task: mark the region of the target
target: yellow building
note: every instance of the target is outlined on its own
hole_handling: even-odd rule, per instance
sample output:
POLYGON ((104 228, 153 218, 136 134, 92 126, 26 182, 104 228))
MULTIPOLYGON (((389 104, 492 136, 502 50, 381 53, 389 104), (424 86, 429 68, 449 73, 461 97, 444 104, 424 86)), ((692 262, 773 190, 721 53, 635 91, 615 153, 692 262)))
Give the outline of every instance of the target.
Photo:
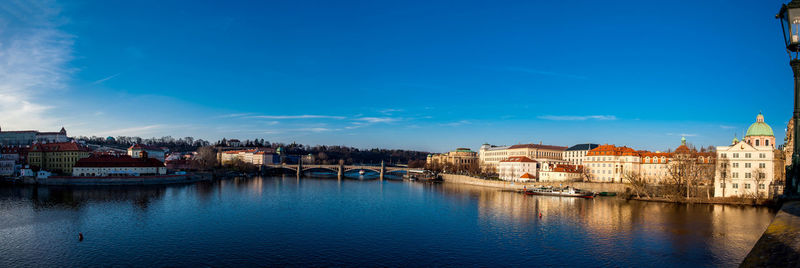
POLYGON ((91 153, 89 149, 74 142, 64 142, 60 143, 34 144, 30 149, 28 153, 28 164, 47 171, 63 175, 71 175, 74 164, 80 159, 88 157, 91 153))
POLYGON ((459 149, 442 154, 436 154, 428 155, 427 160, 427 164, 435 164, 443 165, 447 164, 455 166, 468 166, 474 163, 478 163, 478 157, 476 152, 472 151, 468 148, 457 148, 459 149))

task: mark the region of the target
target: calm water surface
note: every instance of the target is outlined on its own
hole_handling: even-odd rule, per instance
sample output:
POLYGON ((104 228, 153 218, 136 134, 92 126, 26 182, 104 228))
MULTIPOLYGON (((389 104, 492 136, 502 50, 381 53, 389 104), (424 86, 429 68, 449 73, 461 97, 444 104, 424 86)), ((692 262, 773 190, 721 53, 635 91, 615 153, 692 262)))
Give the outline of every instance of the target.
POLYGON ((715 205, 687 205, 626 201, 610 198, 585 199, 528 196, 472 186, 394 181, 306 178, 300 180, 287 176, 218 181, 191 185, 123 188, 0 187, 0 267, 175 266, 495 266, 503 265, 568 266, 724 266, 736 266, 753 246, 776 213, 772 209, 715 205), (78 241, 78 232, 84 233, 85 241, 78 241))

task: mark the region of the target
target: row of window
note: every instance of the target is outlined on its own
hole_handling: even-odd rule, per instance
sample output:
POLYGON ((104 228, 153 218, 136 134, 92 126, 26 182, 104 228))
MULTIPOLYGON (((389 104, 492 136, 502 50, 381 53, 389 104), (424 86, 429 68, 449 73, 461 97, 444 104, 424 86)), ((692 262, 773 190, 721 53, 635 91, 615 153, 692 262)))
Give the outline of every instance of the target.
MULTIPOLYGON (((761 171, 758 175, 759 179, 764 179, 766 178, 766 174, 762 172, 761 171)), ((732 178, 739 178, 739 173, 737 172, 732 172, 731 175, 732 178)), ((752 173, 748 172, 744 174, 745 178, 752 178, 752 173)), ((722 172, 724 173, 721 173, 721 177, 724 178, 726 177, 726 173, 722 172)))
MULTIPOLYGON (((750 153, 744 153, 744 158, 752 158, 752 154, 750 153)), ((732 153, 732 158, 739 158, 740 154, 738 153, 732 153)), ((759 158, 766 158, 766 153, 759 153, 759 158)), ((727 158, 727 153, 721 153, 720 156, 722 158, 727 158)))
MULTIPOLYGON (((751 184, 747 183, 744 184, 744 189, 751 189, 751 184)), ((732 183, 732 188, 737 189, 739 188, 739 184, 737 183, 732 183)), ((758 185, 759 189, 765 189, 765 183, 764 185, 763 183, 758 185)), ((720 188, 726 188, 726 183, 720 183, 720 188)))
MULTIPOLYGON (((734 168, 739 168, 739 163, 733 163, 730 165, 734 168)), ((766 168, 766 163, 759 163, 759 168, 766 168)), ((746 168, 750 168, 752 167, 751 163, 745 163, 744 167, 746 168)), ((727 168, 729 164, 725 163, 721 163, 720 167, 721 166, 723 168, 727 168)))

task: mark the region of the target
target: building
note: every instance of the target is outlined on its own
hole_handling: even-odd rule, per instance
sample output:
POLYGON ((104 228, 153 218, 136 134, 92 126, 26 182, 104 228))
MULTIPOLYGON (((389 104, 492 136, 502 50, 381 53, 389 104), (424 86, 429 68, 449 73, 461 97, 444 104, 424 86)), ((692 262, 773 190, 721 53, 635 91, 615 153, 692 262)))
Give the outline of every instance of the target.
POLYGON ((479 150, 479 163, 481 167, 484 171, 496 171, 497 167, 501 160, 508 158, 508 153, 507 149, 511 146, 499 146, 491 145, 487 143, 482 145, 479 150))
POLYGON ((497 169, 500 179, 508 181, 525 182, 532 181, 536 181, 539 162, 538 162, 525 156, 513 156, 500 161, 499 162, 497 169))
POLYGON ((639 154, 636 150, 626 147, 617 147, 614 145, 603 144, 589 151, 586 156, 584 162, 588 172, 589 180, 595 182, 622 182, 623 174, 627 171, 638 171, 639 154))
POLYGON ((25 146, 33 144, 34 142, 45 143, 53 143, 68 142, 67 131, 63 128, 58 132, 41 132, 34 130, 12 131, 4 131, 0 130, 0 145, 7 146, 25 146))
POLYGON ((149 157, 154 158, 164 163, 165 159, 166 152, 164 149, 152 146, 140 144, 135 144, 127 149, 127 154, 134 158, 138 158, 141 154, 141 152, 146 152, 149 157))
POLYGON ((435 165, 452 166, 456 168, 461 167, 466 167, 478 163, 478 154, 470 149, 468 148, 456 148, 458 149, 442 154, 434 154, 428 155, 427 160, 428 165, 435 165))
POLYGON ((578 144, 568 148, 565 150, 563 159, 567 161, 570 165, 582 165, 585 157, 589 151, 598 147, 598 144, 592 144, 588 143, 586 144, 578 144))
POLYGON ((65 174, 72 174, 72 169, 74 165, 79 159, 87 157, 91 154, 88 148, 74 142, 50 143, 38 143, 33 145, 29 150, 27 158, 29 165, 37 167, 40 169, 56 173, 65 174))
POLYGON ((566 164, 567 162, 563 160, 563 155, 567 147, 550 145, 544 145, 540 144, 519 144, 511 146, 497 146, 486 144, 482 145, 479 155, 479 161, 483 169, 486 170, 498 169, 498 166, 501 161, 514 156, 524 156, 543 164, 566 164))
POLYGON ((89 157, 78 160, 73 167, 72 176, 89 177, 133 176, 162 175, 166 174, 166 167, 162 162, 154 158, 146 157, 147 152, 142 152, 143 156, 136 158, 126 155, 113 155, 107 154, 93 155, 89 157))
POLYGON ((247 149, 243 150, 234 150, 221 152, 220 164, 227 165, 239 160, 245 163, 252 164, 257 166, 280 163, 280 157, 276 154, 272 153, 272 150, 266 149, 247 149))
POLYGON ((714 179, 714 197, 729 197, 770 198, 782 193, 784 173, 783 152, 775 149, 774 144, 774 136, 771 127, 764 122, 764 117, 759 113, 754 123, 748 129, 742 142, 734 138, 730 146, 717 146, 717 153, 718 162, 714 179))
POLYGON ((538 173, 538 182, 568 182, 583 181, 583 167, 578 165, 564 164, 546 164, 548 165, 543 165, 538 173))

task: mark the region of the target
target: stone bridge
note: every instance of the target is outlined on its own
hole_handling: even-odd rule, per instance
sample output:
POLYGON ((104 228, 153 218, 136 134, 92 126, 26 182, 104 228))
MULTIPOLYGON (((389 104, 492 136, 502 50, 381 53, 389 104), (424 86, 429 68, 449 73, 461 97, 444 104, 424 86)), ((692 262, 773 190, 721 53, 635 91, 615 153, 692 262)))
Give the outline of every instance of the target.
POLYGON ((308 164, 272 164, 263 166, 263 170, 276 169, 285 169, 295 171, 298 177, 302 177, 304 172, 312 170, 326 170, 337 173, 338 177, 340 178, 344 177, 345 172, 353 170, 369 170, 380 174, 380 180, 384 179, 385 174, 393 172, 408 172, 408 168, 404 167, 387 167, 382 161, 381 166, 353 165, 330 165, 308 164))

